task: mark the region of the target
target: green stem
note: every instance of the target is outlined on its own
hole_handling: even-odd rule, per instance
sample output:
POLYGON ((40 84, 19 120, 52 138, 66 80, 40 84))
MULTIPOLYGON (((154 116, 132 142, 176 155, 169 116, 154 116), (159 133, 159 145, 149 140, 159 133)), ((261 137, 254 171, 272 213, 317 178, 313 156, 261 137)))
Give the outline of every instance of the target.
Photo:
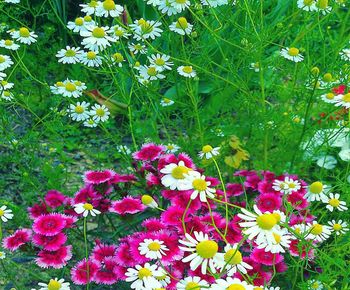
POLYGON ((90 282, 89 264, 88 255, 88 251, 87 234, 87 219, 88 218, 84 217, 84 222, 83 229, 84 235, 85 251, 86 263, 87 275, 87 279, 86 290, 89 290, 90 282))

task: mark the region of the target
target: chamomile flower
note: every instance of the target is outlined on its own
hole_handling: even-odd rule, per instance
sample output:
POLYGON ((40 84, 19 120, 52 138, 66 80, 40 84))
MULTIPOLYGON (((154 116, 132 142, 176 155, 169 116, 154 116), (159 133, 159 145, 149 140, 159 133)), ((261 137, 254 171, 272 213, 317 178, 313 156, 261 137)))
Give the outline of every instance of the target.
POLYGON ((4 0, 5 3, 17 4, 20 3, 20 0, 4 0))
POLYGON ((8 90, 2 90, 2 92, 0 98, 5 100, 9 101, 13 100, 13 94, 8 90))
POLYGON ((287 248, 288 250, 292 237, 288 232, 289 231, 285 229, 281 229, 280 231, 272 233, 274 238, 272 242, 264 241, 260 242, 257 247, 260 249, 264 249, 266 253, 267 252, 270 252, 274 254, 277 253, 285 253, 285 249, 287 248))
POLYGON ((170 30, 179 34, 182 35, 190 34, 192 31, 193 25, 189 23, 185 17, 179 17, 177 21, 173 22, 169 27, 170 30))
POLYGON ((6 90, 11 89, 14 87, 14 83, 9 82, 4 80, 3 80, 1 81, 0 82, 0 89, 6 90))
POLYGON ((154 39, 160 36, 163 31, 163 30, 159 28, 161 26, 161 22, 159 22, 151 20, 146 20, 142 18, 133 22, 135 23, 129 25, 134 34, 134 38, 139 41, 141 40, 145 40, 149 38, 154 39))
POLYGON ((69 21, 66 27, 74 32, 80 33, 88 30, 87 27, 94 26, 95 26, 95 22, 92 18, 91 16, 87 15, 84 17, 79 17, 77 18, 73 21, 69 21))
POLYGON ((123 7, 115 3, 115 1, 111 0, 106 0, 102 2, 99 2, 98 6, 96 8, 95 15, 101 17, 109 17, 109 16, 113 17, 117 17, 121 15, 124 9, 123 8, 123 7))
POLYGON ((181 148, 177 145, 172 143, 168 143, 170 144, 165 145, 166 149, 166 153, 175 153, 181 148))
POLYGON ((331 231, 333 231, 337 234, 335 235, 345 234, 348 230, 349 232, 348 224, 344 221, 340 220, 337 222, 334 220, 330 221, 328 223, 331 227, 331 231))
POLYGON ((308 188, 308 191, 305 196, 305 198, 309 201, 318 201, 327 199, 326 193, 327 189, 327 185, 325 185, 321 182, 319 181, 315 181, 317 182, 313 182, 308 188))
POLYGON ((229 290, 230 289, 249 290, 253 290, 254 288, 255 287, 246 283, 248 282, 243 281, 239 280, 241 279, 228 277, 225 279, 220 279, 216 280, 214 284, 212 285, 210 289, 215 290, 221 290, 225 289, 229 290))
POLYGON ((156 201, 149 195, 142 195, 141 200, 142 204, 143 204, 150 208, 158 208, 158 205, 156 201))
POLYGON ((0 207, 0 218, 3 222, 7 222, 9 220, 13 218, 12 210, 11 209, 7 209, 7 206, 4 205, 0 207))
POLYGON ((272 188, 276 191, 280 192, 284 194, 290 194, 294 192, 299 190, 301 187, 301 185, 299 181, 298 180, 294 180, 291 178, 287 176, 283 181, 279 180, 274 180, 272 188))
POLYGON ((252 266, 243 261, 242 255, 238 248, 238 244, 234 244, 234 245, 227 244, 224 249, 225 253, 218 253, 215 257, 214 261, 216 265, 216 266, 222 273, 224 269, 228 272, 227 273, 228 276, 232 276, 238 271, 241 273, 245 274, 247 273, 247 269, 252 269, 252 266))
POLYGON ((310 280, 309 282, 308 280, 308 289, 311 290, 322 290, 324 288, 322 282, 314 280, 310 280))
POLYGON ((59 50, 56 55, 57 58, 59 58, 58 61, 59 63, 68 64, 74 64, 79 62, 79 58, 81 55, 83 51, 78 47, 74 47, 66 46, 66 48, 64 49, 59 50))
POLYGON ((17 50, 20 46, 13 41, 14 40, 7 39, 5 40, 0 40, 0 47, 2 47, 6 49, 13 50, 17 50))
POLYGON ((180 189, 184 184, 186 182, 185 179, 185 174, 188 174, 192 169, 186 166, 184 162, 180 160, 178 164, 174 163, 170 163, 160 170, 160 174, 161 173, 165 175, 161 178, 161 182, 165 187, 169 187, 172 190, 180 189))
POLYGON ((82 45, 86 48, 90 50, 95 51, 102 50, 111 45, 110 41, 111 42, 115 42, 115 39, 107 34, 107 32, 109 29, 108 25, 104 27, 94 26, 89 26, 88 28, 87 26, 87 31, 81 31, 81 36, 85 38, 82 41, 82 45))
POLYGON ((175 8, 175 10, 179 13, 183 11, 190 6, 191 3, 190 0, 169 0, 171 6, 175 8))
POLYGON ((156 239, 144 239, 139 245, 138 250, 140 251, 140 255, 142 255, 150 259, 160 259, 164 256, 166 256, 166 251, 170 250, 164 245, 164 241, 163 241, 156 239))
POLYGON ((0 54, 0 71, 2 71, 12 66, 13 64, 13 62, 9 56, 0 54))
POLYGON ((187 289, 199 290, 203 288, 208 288, 209 286, 208 282, 204 280, 197 276, 192 276, 194 277, 189 276, 191 277, 187 277, 179 281, 176 285, 176 289, 179 290, 189 290, 187 289))
POLYGON ((182 259, 182 262, 186 263, 190 262, 190 267, 193 272, 201 265, 201 272, 204 276, 207 272, 207 267, 209 266, 211 272, 216 274, 214 259, 218 252, 218 245, 216 241, 209 239, 208 234, 201 232, 194 231, 195 239, 187 233, 185 234, 186 240, 179 240, 180 245, 181 244, 185 246, 179 246, 180 249, 186 252, 190 252, 191 254, 182 259))
POLYGON ((107 120, 108 120, 110 113, 107 107, 104 105, 95 104, 91 109, 90 112, 91 116, 93 116, 93 120, 99 122, 104 122, 107 120))
POLYGON ((51 279, 48 284, 44 283, 38 283, 38 284, 41 288, 38 289, 40 290, 70 290, 70 283, 68 282, 63 282, 66 280, 62 279, 54 278, 56 279, 51 279))
POLYGON ((153 66, 141 66, 139 72, 141 77, 145 80, 151 80, 149 81, 160 79, 164 79, 165 77, 166 76, 160 73, 162 72, 158 70, 157 67, 153 66))
POLYGON ((169 16, 177 14, 178 12, 171 4, 169 0, 159 0, 158 9, 161 13, 166 14, 169 16))
POLYGON ((350 107, 350 93, 346 93, 348 94, 341 94, 336 96, 334 101, 334 105, 337 106, 341 106, 347 109, 349 109, 350 107))
POLYGON ((111 27, 109 31, 109 34, 117 41, 123 38, 127 39, 130 35, 131 34, 127 33, 127 30, 122 27, 118 25, 115 25, 111 27))
POLYGON ((251 63, 249 68, 255 71, 255 72, 259 72, 260 70, 260 66, 259 62, 254 62, 256 63, 251 63))
POLYGON ((138 265, 135 266, 135 268, 128 268, 126 273, 124 275, 128 277, 125 280, 128 282, 133 282, 130 286, 131 289, 139 290, 161 288, 162 284, 158 281, 157 277, 159 277, 163 275, 163 271, 159 270, 157 265, 150 265, 149 263, 145 263, 144 266, 138 265))
POLYGON ((180 186, 180 190, 193 190, 193 191, 190 197, 193 200, 195 200, 199 194, 200 200, 202 202, 207 202, 207 196, 210 198, 215 198, 214 193, 217 191, 213 188, 210 188, 211 182, 205 180, 205 176, 200 174, 199 172, 193 170, 188 172, 189 173, 185 175, 185 183, 180 186))
POLYGON ((18 30, 16 30, 10 33, 10 34, 13 39, 15 39, 21 43, 29 45, 36 42, 37 41, 36 39, 38 36, 33 32, 29 31, 29 29, 25 27, 22 27, 18 30))
POLYGON ((253 206, 255 213, 250 212, 243 208, 241 208, 242 213, 237 215, 245 222, 240 222, 239 225, 244 228, 243 232, 247 235, 249 240, 253 240, 255 237, 258 244, 262 242, 262 241, 266 241, 271 244, 275 241, 273 233, 280 230, 279 222, 284 220, 286 218, 276 211, 272 213, 268 212, 261 212, 256 205, 253 206))
POLYGON ((320 12, 321 14, 325 15, 331 12, 332 11, 332 7, 328 5, 328 1, 320 0, 318 0, 316 3, 316 11, 320 12))
POLYGON ((137 44, 131 43, 127 45, 129 46, 128 47, 131 52, 135 55, 139 53, 142 54, 146 54, 147 52, 146 46, 140 43, 135 43, 137 44))
POLYGON ((6 74, 0 71, 0 81, 2 81, 8 76, 6 74))
POLYGON ((99 210, 95 209, 93 205, 89 203, 79 203, 75 205, 74 206, 74 211, 78 214, 83 214, 83 217, 87 217, 90 213, 91 216, 95 216, 100 214, 101 213, 99 210))
POLYGON ((210 159, 218 155, 219 155, 219 153, 220 147, 214 147, 214 148, 210 145, 206 145, 202 147, 202 149, 198 154, 201 159, 205 158, 206 159, 210 159))
POLYGON ((85 84, 79 81, 76 81, 67 79, 63 82, 63 86, 59 86, 58 89, 58 93, 61 94, 65 97, 70 97, 77 98, 81 96, 83 92, 84 88, 85 90, 86 88, 85 84))
POLYGON ((99 67, 102 63, 102 57, 97 54, 97 53, 93 51, 89 51, 87 52, 82 52, 82 53, 79 57, 80 62, 85 65, 89 67, 99 67))
POLYGON ((83 125, 86 127, 92 128, 97 127, 98 123, 98 121, 94 120, 91 118, 87 120, 85 121, 84 121, 83 125))
POLYGON ((71 118, 76 121, 84 121, 89 118, 90 114, 89 110, 88 109, 90 105, 90 104, 84 101, 82 102, 78 102, 76 105, 70 104, 68 111, 68 113, 70 113, 71 118))
POLYGON ((321 100, 322 100, 327 103, 334 103, 336 102, 335 95, 334 93, 328 93, 324 94, 320 96, 321 100))
POLYGON ((118 145, 116 148, 117 152, 122 153, 127 155, 131 154, 131 150, 128 146, 124 145, 118 145))
POLYGON ((2 260, 6 258, 6 253, 2 251, 0 251, 0 260, 2 260))
POLYGON ((64 90, 64 86, 65 86, 64 82, 58 81, 60 82, 56 82, 53 86, 50 86, 50 91, 54 94, 62 94, 63 90, 64 90))
POLYGON ((164 54, 161 54, 163 55, 157 53, 156 55, 154 54, 153 54, 149 57, 148 58, 150 62, 150 64, 156 67, 157 69, 161 71, 166 70, 171 70, 173 65, 173 62, 169 61, 170 58, 171 57, 164 54))
POLYGON ((350 48, 346 48, 340 51, 342 52, 339 53, 342 60, 346 61, 350 61, 350 48))
MULTIPOLYGON (((201 4, 204 6, 208 6, 213 8, 217 8, 216 7, 228 4, 227 2, 229 1, 226 0, 201 0, 201 4)), ((234 5, 236 1, 232 1, 233 6, 234 5)))
POLYGON ((170 99, 164 97, 164 98, 161 99, 160 104, 161 106, 165 107, 170 106, 174 104, 174 101, 170 99))
POLYGON ((298 8, 302 9, 302 10, 310 12, 312 11, 316 11, 317 9, 315 0, 298 0, 297 4, 298 8))
POLYGON ((121 53, 117 52, 115 53, 111 56, 111 60, 112 64, 115 64, 119 66, 117 67, 122 67, 123 63, 124 62, 125 62, 124 56, 121 53))
POLYGON ((283 48, 280 53, 283 57, 294 62, 299 62, 303 61, 303 56, 299 53, 299 49, 294 47, 289 48, 287 47, 288 48, 283 48))
POLYGON ((316 240, 320 242, 324 241, 329 238, 329 237, 331 233, 331 227, 324 225, 319 224, 317 221, 313 221, 312 223, 307 224, 307 227, 308 233, 305 237, 312 240, 316 240))
POLYGON ((100 5, 100 1, 97 1, 93 0, 88 3, 86 4, 80 4, 78 5, 82 7, 81 11, 87 14, 87 15, 91 15, 95 13, 96 12, 96 8, 100 5))
POLYGON ((336 194, 330 193, 328 198, 327 196, 326 199, 323 200, 324 203, 328 203, 327 204, 326 208, 330 211, 333 212, 334 209, 336 209, 340 211, 344 211, 348 209, 346 206, 346 202, 345 201, 341 201, 339 200, 340 196, 340 194, 336 194))
POLYGON ((177 68, 178 73, 183 76, 188 78, 192 78, 196 76, 196 71, 191 67, 193 66, 181 66, 177 68))

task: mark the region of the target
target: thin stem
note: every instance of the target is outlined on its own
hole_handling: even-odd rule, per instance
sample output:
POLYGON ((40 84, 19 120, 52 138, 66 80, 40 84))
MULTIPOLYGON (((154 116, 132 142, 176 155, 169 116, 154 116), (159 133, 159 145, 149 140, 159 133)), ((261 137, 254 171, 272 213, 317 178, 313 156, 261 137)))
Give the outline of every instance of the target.
POLYGON ((87 279, 86 290, 89 290, 90 282, 89 264, 88 255, 88 251, 87 234, 87 219, 88 218, 84 217, 84 221, 83 230, 84 235, 85 251, 86 263, 87 275, 87 279))

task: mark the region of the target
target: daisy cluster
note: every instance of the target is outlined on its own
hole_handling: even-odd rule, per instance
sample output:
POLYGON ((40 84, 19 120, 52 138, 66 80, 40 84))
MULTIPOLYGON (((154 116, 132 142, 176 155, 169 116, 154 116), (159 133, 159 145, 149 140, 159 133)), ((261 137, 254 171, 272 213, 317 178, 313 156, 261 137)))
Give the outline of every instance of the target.
MULTIPOLYGON (((325 15, 331 12, 332 10, 332 6, 329 5, 329 1, 327 0, 298 0, 297 4, 298 8, 308 12, 317 12, 322 14, 325 15)), ((341 4, 340 1, 335 1, 336 3, 341 4)))
MULTIPOLYGON (((308 261, 308 270, 313 271, 316 266, 314 258, 318 247, 334 233, 339 236, 349 230, 346 221, 332 219, 327 222, 319 220, 312 214, 313 203, 323 202, 331 212, 347 210, 346 204, 339 199, 341 195, 331 193, 328 186, 319 181, 308 184, 297 176, 288 174, 277 175, 268 171, 237 171, 234 175, 236 182, 224 184, 222 179, 206 175, 204 169, 197 167, 188 155, 169 153, 169 146, 147 143, 138 151, 132 154, 135 174, 118 174, 112 170, 88 171, 83 175, 85 184, 72 198, 54 190, 49 191, 40 202, 27 209, 33 222, 32 228, 20 229, 3 240, 3 247, 12 252, 31 242, 37 252, 35 262, 39 267, 60 269, 71 265, 71 258, 75 256, 70 272, 74 285, 85 285, 90 283, 111 285, 121 281, 129 282, 130 289, 142 290, 169 289, 280 289, 271 287, 275 273, 281 273, 287 270, 286 260, 290 257, 308 261), (114 242, 94 239, 94 247, 84 259, 80 260, 72 251, 72 245, 67 245, 68 238, 79 226, 79 220, 90 221, 98 216, 121 217, 147 212, 153 216, 144 220, 135 231, 114 242), (139 183, 145 183, 146 193, 140 195, 139 183), (118 199, 123 191, 131 194, 118 199)), ((207 145, 199 153, 199 157, 216 164, 216 159, 220 153, 220 148, 207 145)), ((38 285, 62 285, 61 289, 69 289, 69 283, 56 279, 38 285)), ((0 215, 3 221, 12 218, 11 213, 1 206, 0 215)))

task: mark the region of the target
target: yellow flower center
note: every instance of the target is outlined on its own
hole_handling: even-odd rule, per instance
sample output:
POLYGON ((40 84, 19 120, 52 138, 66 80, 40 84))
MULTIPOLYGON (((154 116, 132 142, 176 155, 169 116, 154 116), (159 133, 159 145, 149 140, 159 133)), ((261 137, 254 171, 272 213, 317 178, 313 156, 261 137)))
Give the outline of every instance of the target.
POLYGON ((118 28, 115 28, 115 32, 114 30, 116 36, 121 37, 124 35, 124 31, 118 28))
POLYGON ((0 82, 2 86, 5 86, 9 83, 7 81, 3 80, 0 82))
POLYGON ((314 224, 310 232, 314 235, 318 235, 322 233, 323 229, 323 226, 319 224, 315 224, 315 226, 314 224))
POLYGON ((290 56, 297 56, 299 53, 299 49, 292 47, 293 48, 289 48, 288 53, 290 56))
POLYGON ((293 183, 288 183, 288 187, 291 189, 293 189, 297 186, 293 183))
POLYGON ((76 91, 76 85, 72 83, 68 82, 65 86, 65 89, 70 92, 72 92, 76 91))
POLYGON ((0 208, 0 217, 4 215, 5 214, 4 210, 1 210, 0 208))
POLYGON ((254 287, 253 290, 263 290, 263 288, 259 287, 254 287))
POLYGON ((79 105, 78 104, 75 108, 75 112, 79 114, 82 114, 84 111, 84 107, 79 105))
POLYGON ((0 252, 0 257, 3 257, 4 255, 4 253, 2 252, 0 252))
POLYGON ((30 33, 28 29, 24 27, 23 27, 19 29, 19 35, 22 37, 29 37, 30 35, 30 33))
POLYGON ((190 282, 186 284, 185 290, 196 290, 200 289, 200 285, 198 283, 192 282, 190 282))
POLYGON ((327 93, 326 96, 326 98, 330 100, 334 99, 335 95, 332 93, 327 93))
POLYGON ((187 0, 176 0, 175 2, 179 4, 185 4, 187 0))
POLYGON ((151 204, 152 203, 154 199, 149 195, 143 195, 141 198, 142 203, 145 205, 151 204))
MULTIPOLYGON (((318 75, 320 73, 320 69, 318 67, 314 67, 311 69, 311 73, 314 75, 318 75)), ((312 5, 313 1, 314 0, 304 0, 304 4, 308 6, 312 5), (310 3, 305 3, 305 2, 309 2, 310 3)))
POLYGON ((152 31, 153 31, 153 27, 149 22, 144 20, 140 25, 141 29, 143 33, 148 33, 152 31))
POLYGON ((138 278, 141 280, 146 277, 152 276, 152 272, 149 269, 145 268, 141 268, 138 272, 138 278))
POLYGON ((318 8, 325 9, 328 7, 328 0, 318 0, 317 5, 318 8))
POLYGON ((99 27, 97 27, 93 29, 92 34, 95 38, 103 38, 105 36, 105 32, 103 28, 99 27))
POLYGON ((61 283, 58 282, 58 281, 51 279, 47 287, 48 287, 48 290, 57 290, 61 289, 61 283))
POLYGON ((204 153, 208 153, 212 151, 213 149, 213 147, 209 145, 206 145, 202 147, 202 152, 204 153))
POLYGON ((119 63, 123 61, 124 59, 123 55, 120 53, 116 53, 112 55, 114 56, 113 57, 117 63, 119 63))
POLYGON ((165 62, 162 58, 158 58, 155 60, 155 64, 159 66, 163 66, 165 63, 165 62))
POLYGON ((142 45, 138 44, 136 44, 135 46, 134 44, 134 49, 137 50, 141 50, 142 49, 142 45))
POLYGON ((277 244, 279 244, 281 241, 281 236, 275 233, 273 233, 274 238, 277 244))
POLYGON ((171 173, 172 177, 174 177, 176 179, 184 179, 184 174, 187 174, 191 169, 185 166, 178 166, 174 168, 171 173))
POLYGON ((227 290, 245 290, 245 287, 239 284, 231 284, 230 286, 225 289, 227 290))
POLYGON ((92 204, 88 203, 85 203, 83 206, 84 209, 90 211, 94 209, 92 208, 94 208, 92 204))
POLYGON ((65 56, 70 57, 72 57, 76 55, 76 52, 74 50, 70 49, 66 51, 65 56))
POLYGON ((159 251, 161 247, 161 245, 157 242, 152 242, 148 245, 148 249, 151 251, 159 251))
POLYGON ((13 43, 13 41, 8 39, 4 41, 4 44, 7 46, 11 46, 13 43))
POLYGON ((197 254, 201 257, 207 259, 213 258, 217 252, 218 250, 218 245, 215 241, 207 240, 208 241, 203 241, 197 244, 196 247, 197 254))
POLYGON ((181 29, 186 29, 188 27, 188 23, 185 17, 180 17, 176 23, 176 28, 181 29))
POLYGON ((156 76, 157 75, 157 71, 155 67, 149 67, 147 70, 147 74, 151 76, 156 76))
POLYGON ((77 86, 81 86, 83 84, 79 81, 75 81, 74 84, 77 86))
POLYGON ((75 20, 75 25, 80 26, 82 26, 84 23, 84 19, 81 17, 77 18, 75 20))
POLYGON ((314 282, 311 286, 312 289, 318 289, 319 287, 319 283, 318 282, 314 282))
POLYGON ((113 10, 114 10, 116 6, 114 1, 112 0, 107 0, 103 2, 103 8, 108 11, 113 10))
POLYGON ((194 189, 200 191, 205 191, 207 189, 207 185, 205 180, 198 178, 200 179, 194 179, 192 183, 194 189))
POLYGON ((337 224, 337 223, 333 225, 333 229, 336 231, 340 231, 342 228, 341 224, 337 224))
POLYGON ((276 217, 272 214, 263 214, 259 216, 258 216, 256 220, 259 227, 265 230, 271 230, 277 223, 276 217))
POLYGON ((325 75, 324 73, 323 80, 326 82, 331 82, 333 78, 332 74, 330 73, 326 73, 325 75))
POLYGON ((314 182, 310 185, 309 189, 311 193, 318 194, 320 194, 322 192, 323 188, 323 184, 321 182, 317 181, 315 182, 314 182))
MULTIPOLYGON (((172 145, 167 145, 167 149, 170 150, 174 149, 174 146, 172 145)), ((169 100, 169 99, 168 98, 168 100, 169 100)))
POLYGON ((346 93, 348 94, 343 95, 342 100, 347 103, 350 103, 350 93, 346 93))
POLYGON ((329 204, 333 207, 338 207, 340 205, 340 201, 337 199, 333 198, 329 200, 329 204))
POLYGON ((5 58, 4 56, 0 55, 0 63, 4 63, 6 59, 5 58))
POLYGON ((96 115, 98 115, 99 117, 103 117, 105 115, 105 111, 101 108, 99 108, 95 111, 96 115))
POLYGON ((92 60, 96 58, 96 53, 92 51, 88 51, 90 52, 87 52, 87 59, 92 60))
POLYGON ((242 261, 242 255, 238 250, 234 249, 231 249, 227 251, 224 256, 224 260, 227 264, 232 265, 236 265, 241 263, 242 261))
POLYGON ((93 1, 95 0, 91 1, 88 5, 89 7, 93 7, 94 8, 98 6, 98 5, 97 1, 93 1))
POLYGON ((275 212, 276 213, 272 213, 272 214, 275 218, 277 222, 278 223, 279 223, 281 219, 281 215, 279 213, 275 212))
POLYGON ((84 21, 89 22, 90 22, 92 21, 92 17, 90 15, 86 15, 85 17, 84 15, 84 21))
MULTIPOLYGON (((167 98, 163 98, 163 102, 167 104, 171 102, 171 100, 167 98)), ((169 146, 168 149, 170 150, 169 146)), ((173 149, 172 147, 171 149, 173 149)))
POLYGON ((64 83, 62 82, 56 82, 56 86, 61 87, 65 86, 64 85, 64 83))
POLYGON ((8 91, 4 91, 3 94, 5 97, 10 97, 11 95, 12 94, 8 91))

